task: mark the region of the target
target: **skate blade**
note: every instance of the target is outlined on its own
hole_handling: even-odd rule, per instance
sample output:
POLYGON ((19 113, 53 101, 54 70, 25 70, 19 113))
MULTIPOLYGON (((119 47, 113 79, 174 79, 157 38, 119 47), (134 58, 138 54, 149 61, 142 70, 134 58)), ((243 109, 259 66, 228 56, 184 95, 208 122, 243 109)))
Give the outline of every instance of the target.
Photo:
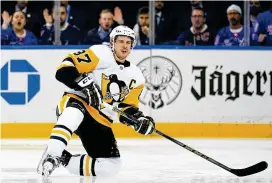
POLYGON ((43 182, 49 177, 50 173, 50 171, 49 171, 51 168, 47 166, 45 166, 42 174, 43 176, 43 182))
POLYGON ((48 147, 46 147, 42 155, 42 157, 39 162, 36 170, 38 174, 42 174, 42 163, 46 156, 46 154, 48 147))

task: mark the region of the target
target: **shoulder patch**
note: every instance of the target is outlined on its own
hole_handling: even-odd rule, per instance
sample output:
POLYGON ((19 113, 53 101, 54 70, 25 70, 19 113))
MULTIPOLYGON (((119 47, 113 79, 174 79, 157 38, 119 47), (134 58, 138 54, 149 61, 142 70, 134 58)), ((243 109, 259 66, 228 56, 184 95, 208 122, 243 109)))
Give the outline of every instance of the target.
POLYGON ((90 49, 86 49, 86 50, 79 51, 71 54, 70 55, 73 60, 75 67, 78 69, 79 73, 83 73, 86 72, 86 73, 91 72, 95 69, 98 64, 99 60, 98 56, 90 49))

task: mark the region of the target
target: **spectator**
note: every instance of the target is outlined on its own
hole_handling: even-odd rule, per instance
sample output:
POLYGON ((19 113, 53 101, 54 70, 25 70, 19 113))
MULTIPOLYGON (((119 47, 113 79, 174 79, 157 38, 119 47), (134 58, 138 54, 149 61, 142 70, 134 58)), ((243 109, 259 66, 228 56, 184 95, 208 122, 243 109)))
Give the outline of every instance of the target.
POLYGON ((137 41, 137 45, 149 45, 149 40, 148 36, 149 30, 149 8, 147 7, 143 7, 139 9, 137 19, 137 23, 134 27, 133 29, 135 33, 137 41))
MULTIPOLYGON (((36 37, 39 37, 40 33, 40 29, 42 24, 40 20, 42 18, 40 17, 38 12, 37 7, 34 7, 33 2, 29 3, 28 0, 17 0, 15 5, 13 4, 10 5, 12 6, 7 7, 6 12, 9 12, 9 14, 12 14, 17 11, 22 11, 25 15, 26 19, 26 23, 25 28, 26 29, 34 33, 36 37)), ((2 5, 2 2, 1 3, 2 5)))
POLYGON ((8 45, 34 45, 38 44, 37 38, 36 37, 32 32, 25 29, 26 22, 26 18, 24 13, 21 10, 14 12, 13 16, 11 17, 8 12, 4 11, 2 15, 3 22, 1 30, 1 44, 8 45), (9 28, 10 21, 12 26, 10 27, 9 28))
MULTIPOLYGON (((70 25, 66 20, 67 14, 65 6, 61 5, 60 8, 60 32, 61 30, 60 36, 61 44, 64 45, 77 45, 81 43, 80 34, 78 28, 75 27, 70 25)), ((42 27, 41 31, 41 35, 40 44, 44 44, 46 45, 51 44, 55 44, 54 35, 54 29, 53 20, 55 19, 55 15, 56 7, 54 7, 52 13, 53 11, 52 16, 48 14, 48 9, 43 10, 43 14, 46 24, 42 27)))
POLYGON ((261 10, 261 5, 259 1, 257 0, 251 0, 250 3, 250 22, 252 27, 256 27, 257 19, 258 14, 260 13, 262 9, 261 10))
POLYGON ((88 32, 87 36, 84 42, 86 44, 94 45, 95 44, 101 44, 104 42, 109 43, 110 41, 109 35, 112 29, 116 26, 124 23, 123 18, 122 12, 120 8, 119 7, 115 7, 114 13, 116 14, 114 16, 111 11, 109 9, 105 9, 101 11, 99 21, 99 25, 101 25, 97 28, 94 28, 89 31, 88 32))
POLYGON ((156 35, 155 40, 155 44, 162 44, 167 41, 172 40, 175 38, 175 34, 176 27, 174 21, 175 21, 171 12, 166 12, 164 6, 164 2, 162 1, 156 1, 154 2, 155 8, 155 33, 156 35))
POLYGON ((69 0, 62 0, 60 1, 61 5, 65 6, 67 14, 66 19, 65 21, 69 23, 72 26, 76 27, 82 31, 83 34, 84 32, 85 25, 87 21, 87 17, 83 7, 80 6, 80 7, 73 5, 72 6, 69 2, 69 0))
POLYGON ((257 38, 259 43, 264 46, 272 46, 272 9, 269 10, 259 14, 257 18, 257 21, 255 29, 255 33, 257 34, 258 38, 257 38))
POLYGON ((232 4, 234 5, 229 6, 227 10, 227 17, 229 22, 229 26, 222 28, 218 33, 215 40, 215 45, 232 46, 241 46, 245 45, 244 36, 244 28, 242 24, 241 23, 242 11, 240 7, 236 5, 232 4))
POLYGON ((62 0, 60 1, 61 5, 65 6, 67 14, 66 19, 65 21, 69 23, 70 25, 74 25, 70 22, 73 21, 74 21, 74 17, 73 15, 74 11, 72 11, 72 8, 70 4, 69 5, 69 0, 62 0))
POLYGON ((192 27, 183 34, 181 34, 178 38, 176 43, 178 44, 190 46, 203 45, 213 45, 214 43, 214 39, 215 35, 213 31, 209 28, 207 24, 205 24, 206 19, 205 16, 204 10, 201 8, 194 8, 192 11, 191 17, 192 27))
POLYGON ((177 31, 179 35, 181 32, 185 32, 188 28, 190 28, 191 23, 189 17, 191 17, 191 13, 193 9, 198 8, 200 8, 204 10, 205 14, 205 21, 209 26, 211 28, 214 30, 218 30, 216 29, 220 27, 220 20, 218 23, 217 19, 220 18, 220 14, 219 7, 216 7, 215 2, 213 1, 192 0, 188 1, 179 2, 179 3, 181 7, 179 7, 178 16, 179 21, 177 27, 177 31))

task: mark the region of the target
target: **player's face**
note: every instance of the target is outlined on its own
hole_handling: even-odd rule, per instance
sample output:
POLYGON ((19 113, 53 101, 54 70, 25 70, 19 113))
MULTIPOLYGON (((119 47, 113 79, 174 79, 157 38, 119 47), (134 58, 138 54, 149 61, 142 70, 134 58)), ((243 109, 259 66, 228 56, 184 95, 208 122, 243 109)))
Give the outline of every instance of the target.
POLYGON ((22 12, 18 11, 19 12, 15 12, 13 15, 12 19, 12 23, 13 27, 17 30, 21 30, 24 29, 25 23, 26 25, 26 20, 24 14, 22 12))
POLYGON ((229 24, 236 25, 241 22, 240 21, 241 16, 237 11, 233 10, 231 11, 227 14, 228 20, 228 21, 231 23, 229 24))
POLYGON ((144 26, 148 26, 149 22, 149 15, 147 14, 140 14, 138 17, 138 22, 141 27, 144 26))
POLYGON ((118 36, 116 39, 114 47, 115 49, 115 53, 118 58, 122 60, 125 60, 129 54, 131 50, 132 43, 132 39, 126 36, 118 36))
POLYGON ((102 13, 100 16, 99 22, 101 27, 103 28, 101 29, 108 30, 112 27, 113 21, 113 17, 112 13, 108 12, 106 13, 102 13))
POLYGON ((191 17, 191 21, 193 26, 197 29, 201 28, 205 22, 205 20, 204 16, 203 11, 199 10, 193 10, 191 17))

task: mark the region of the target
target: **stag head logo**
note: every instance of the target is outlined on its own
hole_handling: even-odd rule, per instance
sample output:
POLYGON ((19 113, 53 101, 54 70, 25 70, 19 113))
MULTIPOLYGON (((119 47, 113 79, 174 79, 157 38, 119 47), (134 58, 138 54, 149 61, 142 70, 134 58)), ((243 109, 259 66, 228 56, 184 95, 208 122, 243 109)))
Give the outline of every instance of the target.
POLYGON ((180 92, 182 85, 182 77, 180 71, 175 63, 167 58, 160 56, 153 56, 144 59, 137 64, 137 65, 141 70, 146 80, 145 87, 140 97, 140 101, 145 105, 149 104, 148 105, 154 109, 158 109, 170 104, 177 98, 180 92))

